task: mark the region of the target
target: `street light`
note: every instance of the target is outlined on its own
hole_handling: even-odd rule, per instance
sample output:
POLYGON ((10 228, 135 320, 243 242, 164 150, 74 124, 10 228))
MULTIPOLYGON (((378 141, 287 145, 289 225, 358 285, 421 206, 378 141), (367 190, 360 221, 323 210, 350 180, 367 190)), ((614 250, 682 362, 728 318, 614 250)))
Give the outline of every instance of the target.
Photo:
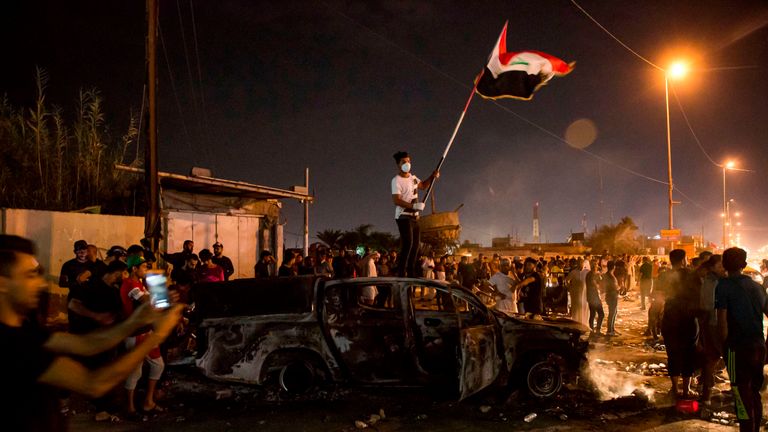
MULTIPOLYGON (((732 244, 733 230, 732 226, 731 213, 731 206, 735 201, 734 199, 730 199, 726 201, 725 206, 724 229, 727 231, 727 238, 724 233, 724 241, 723 248, 724 250, 731 246, 732 244)), ((740 216, 740 213, 735 213, 740 216)))
POLYGON ((669 66, 665 71, 665 96, 666 118, 667 141, 668 159, 668 193, 669 215, 669 228, 670 230, 674 229, 673 212, 673 206, 675 203, 673 199, 673 181, 672 172, 671 149, 670 117, 669 110, 669 79, 681 79, 687 74, 688 68, 685 62, 680 61, 676 61, 669 66))

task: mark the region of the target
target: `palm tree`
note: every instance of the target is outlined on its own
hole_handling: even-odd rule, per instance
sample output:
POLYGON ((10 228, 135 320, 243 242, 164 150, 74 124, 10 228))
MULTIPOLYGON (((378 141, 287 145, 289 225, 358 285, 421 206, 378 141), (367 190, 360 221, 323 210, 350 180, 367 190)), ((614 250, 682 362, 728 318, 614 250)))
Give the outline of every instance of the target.
POLYGON ((373 224, 363 224, 356 227, 352 230, 356 235, 357 239, 357 243, 365 245, 369 242, 370 233, 373 227, 373 224))
POLYGON ((396 249, 399 244, 399 240, 396 236, 391 233, 387 232, 374 231, 370 233, 369 240, 370 238, 369 245, 372 249, 381 250, 389 250, 396 249))
POLYGON ((316 233, 316 237, 330 248, 334 249, 338 249, 340 246, 340 241, 343 235, 342 231, 338 230, 326 229, 327 230, 320 231, 316 233))

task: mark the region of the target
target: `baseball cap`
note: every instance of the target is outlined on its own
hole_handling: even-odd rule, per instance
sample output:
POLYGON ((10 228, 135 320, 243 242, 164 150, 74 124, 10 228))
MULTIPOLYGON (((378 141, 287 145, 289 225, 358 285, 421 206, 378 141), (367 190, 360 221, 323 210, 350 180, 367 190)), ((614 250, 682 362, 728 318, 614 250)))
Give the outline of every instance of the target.
POLYGON ((213 245, 214 249, 216 247, 223 247, 223 244, 222 243, 217 241, 213 245))
POLYGON ((139 266, 140 265, 146 261, 142 256, 136 255, 131 255, 128 259, 126 263, 129 270, 133 267, 135 266, 139 266))
POLYGON ((117 245, 113 245, 115 246, 110 247, 106 254, 108 257, 113 256, 127 256, 127 252, 126 249, 121 246, 117 245))
POLYGON ((75 242, 74 243, 74 251, 84 250, 87 249, 88 245, 88 243, 84 240, 79 240, 75 242))

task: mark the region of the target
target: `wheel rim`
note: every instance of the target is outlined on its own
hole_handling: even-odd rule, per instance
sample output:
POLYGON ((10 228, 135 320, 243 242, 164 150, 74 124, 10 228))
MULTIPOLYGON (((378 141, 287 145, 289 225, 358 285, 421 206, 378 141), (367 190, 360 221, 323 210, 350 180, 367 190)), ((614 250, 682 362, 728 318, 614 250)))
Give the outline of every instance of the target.
POLYGON ((315 384, 315 372, 313 367, 306 362, 294 362, 283 367, 280 372, 279 379, 280 386, 287 392, 295 394, 303 393, 310 389, 315 384))
POLYGON ((529 370, 527 378, 528 389, 534 396, 543 398, 552 396, 558 392, 562 385, 562 375, 558 366, 546 361, 541 361, 534 364, 529 370))

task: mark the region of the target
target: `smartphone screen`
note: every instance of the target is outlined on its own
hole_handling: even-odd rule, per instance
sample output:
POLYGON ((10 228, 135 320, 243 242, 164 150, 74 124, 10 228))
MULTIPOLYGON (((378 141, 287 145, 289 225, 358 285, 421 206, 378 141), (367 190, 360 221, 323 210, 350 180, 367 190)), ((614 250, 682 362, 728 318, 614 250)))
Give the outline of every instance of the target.
POLYGON ((146 282, 149 290, 151 303, 155 308, 164 309, 170 307, 170 301, 167 286, 167 277, 163 274, 157 274, 151 273, 146 276, 146 282))

